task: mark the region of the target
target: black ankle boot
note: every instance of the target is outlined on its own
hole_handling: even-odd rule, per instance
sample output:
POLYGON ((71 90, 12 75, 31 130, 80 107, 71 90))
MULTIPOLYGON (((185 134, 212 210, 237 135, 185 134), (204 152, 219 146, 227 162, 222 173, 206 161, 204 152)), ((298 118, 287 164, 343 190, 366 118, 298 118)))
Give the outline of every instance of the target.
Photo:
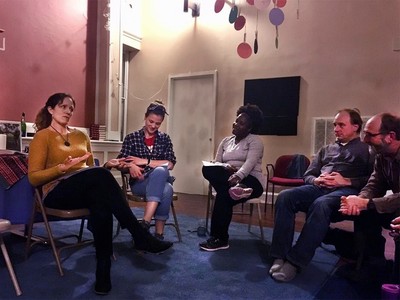
POLYGON ((158 239, 162 241, 164 240, 164 235, 163 234, 155 233, 154 236, 158 239))
POLYGON ((143 228, 144 229, 147 231, 151 230, 150 229, 150 225, 151 226, 150 222, 146 221, 144 219, 140 221, 140 224, 143 228))
POLYGON ((111 260, 112 259, 109 258, 105 259, 98 259, 97 261, 96 278, 95 289, 95 293, 99 295, 105 295, 109 293, 111 289, 111 281, 110 274, 111 264, 111 260))
POLYGON ((135 249, 141 251, 153 253, 161 253, 172 247, 173 243, 171 242, 159 240, 159 239, 148 233, 144 236, 139 239, 141 240, 135 239, 135 249))

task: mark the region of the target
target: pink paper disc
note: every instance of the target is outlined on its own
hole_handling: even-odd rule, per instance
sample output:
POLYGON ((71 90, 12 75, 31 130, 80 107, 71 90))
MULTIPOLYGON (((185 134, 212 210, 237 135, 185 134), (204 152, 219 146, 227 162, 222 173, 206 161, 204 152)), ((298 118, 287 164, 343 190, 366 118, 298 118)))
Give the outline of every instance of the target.
POLYGON ((223 8, 225 3, 225 0, 216 0, 214 8, 215 13, 219 13, 223 8))
POLYGON ((251 56, 252 52, 252 48, 251 47, 248 43, 244 42, 243 42, 239 44, 237 48, 237 52, 240 57, 246 59, 251 56))
POLYGON ((242 29, 244 26, 246 22, 246 20, 244 16, 240 15, 236 20, 234 24, 234 28, 238 31, 242 29))

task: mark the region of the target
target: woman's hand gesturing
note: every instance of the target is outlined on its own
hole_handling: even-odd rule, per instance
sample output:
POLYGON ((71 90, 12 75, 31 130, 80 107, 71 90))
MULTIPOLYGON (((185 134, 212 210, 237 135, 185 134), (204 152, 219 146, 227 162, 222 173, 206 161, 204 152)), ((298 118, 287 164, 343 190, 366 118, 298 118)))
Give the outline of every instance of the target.
POLYGON ((73 166, 83 161, 86 161, 92 154, 89 152, 88 152, 82 156, 73 158, 70 156, 67 157, 63 163, 59 165, 59 167, 60 171, 65 172, 73 166))

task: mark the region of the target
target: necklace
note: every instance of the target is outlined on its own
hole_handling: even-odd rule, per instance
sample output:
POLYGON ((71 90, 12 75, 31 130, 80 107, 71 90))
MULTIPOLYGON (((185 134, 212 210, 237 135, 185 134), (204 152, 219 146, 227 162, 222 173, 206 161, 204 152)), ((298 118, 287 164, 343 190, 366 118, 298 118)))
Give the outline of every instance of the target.
POLYGON ((62 138, 64 140, 64 144, 65 146, 69 146, 71 145, 69 141, 69 136, 67 131, 67 139, 65 139, 63 135, 55 128, 51 125, 50 125, 62 138))

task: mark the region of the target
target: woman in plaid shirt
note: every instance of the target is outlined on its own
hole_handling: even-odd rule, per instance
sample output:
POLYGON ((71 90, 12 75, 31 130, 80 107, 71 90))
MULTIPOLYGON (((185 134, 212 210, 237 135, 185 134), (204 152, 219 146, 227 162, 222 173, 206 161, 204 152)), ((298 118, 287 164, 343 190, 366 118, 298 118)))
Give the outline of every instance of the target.
POLYGON ((169 170, 172 170, 176 163, 176 159, 170 137, 165 133, 158 130, 162 123, 166 114, 168 115, 164 106, 161 102, 154 102, 149 105, 146 111, 144 121, 144 127, 139 130, 129 134, 125 138, 118 158, 127 158, 124 160, 133 162, 129 166, 129 172, 131 176, 130 184, 133 192, 137 195, 144 196, 147 202, 142 223, 143 227, 149 229, 151 220, 153 216, 156 221, 155 225, 155 236, 163 240, 163 235, 165 223, 169 216, 170 207, 173 196, 173 189, 172 185, 173 179, 170 175, 169 170))

